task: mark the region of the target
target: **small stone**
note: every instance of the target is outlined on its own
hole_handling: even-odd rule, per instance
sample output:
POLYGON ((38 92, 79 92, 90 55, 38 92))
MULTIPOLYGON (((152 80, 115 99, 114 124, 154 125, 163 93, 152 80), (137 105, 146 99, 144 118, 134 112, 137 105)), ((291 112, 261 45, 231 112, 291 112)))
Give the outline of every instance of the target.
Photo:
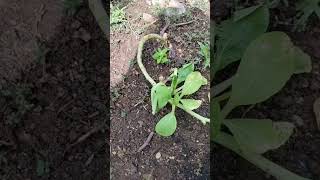
POLYGON ((299 126, 303 126, 304 124, 303 120, 300 116, 296 115, 293 115, 292 119, 293 119, 295 123, 299 126))
POLYGON ((176 158, 174 156, 170 156, 169 159, 174 160, 176 158))
POLYGON ((149 14, 145 13, 143 13, 142 19, 146 22, 150 23, 155 21, 157 19, 155 17, 149 14))
POLYGON ((77 20, 75 20, 71 25, 72 28, 77 29, 81 26, 81 23, 77 20))
POLYGON ((156 159, 160 159, 161 157, 161 153, 159 151, 156 155, 156 159))

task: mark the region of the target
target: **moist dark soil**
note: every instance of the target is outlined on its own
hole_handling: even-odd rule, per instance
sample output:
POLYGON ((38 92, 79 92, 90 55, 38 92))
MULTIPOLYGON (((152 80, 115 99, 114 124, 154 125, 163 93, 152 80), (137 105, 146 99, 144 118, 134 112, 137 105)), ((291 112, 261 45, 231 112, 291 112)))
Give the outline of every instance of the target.
MULTIPOLYGON (((294 133, 286 144, 278 149, 265 154, 266 157, 284 167, 304 177, 316 180, 320 180, 320 134, 313 111, 313 104, 316 99, 320 97, 320 32, 319 19, 312 18, 304 32, 292 32, 292 18, 295 11, 292 3, 289 8, 281 6, 271 10, 271 20, 270 31, 284 31, 290 36, 294 43, 311 56, 313 68, 311 73, 294 75, 281 91, 270 99, 263 103, 257 105, 246 114, 245 117, 254 118, 269 118, 275 120, 280 120, 294 123, 296 126, 294 133)), ((275 179, 229 150, 216 144, 212 144, 211 169, 211 177, 218 180, 249 179, 260 180, 275 179)), ((227 18, 230 14, 232 3, 227 3, 223 1, 217 1, 213 3, 213 18, 217 21, 227 18)), ((241 117, 248 107, 243 107, 234 112, 234 117, 241 117)), ((219 75, 221 77, 233 70, 227 71, 219 75)))
POLYGON ((6 180, 33 179, 77 179, 90 180, 107 179, 109 175, 109 159, 107 155, 109 151, 107 139, 108 130, 104 125, 108 117, 108 111, 109 103, 107 71, 108 69, 107 42, 88 8, 85 4, 73 17, 64 17, 54 36, 48 40, 41 40, 42 47, 48 51, 43 51, 39 63, 35 63, 31 69, 22 74, 22 78, 14 82, 7 82, 8 85, 1 89, 0 100, 0 179, 6 180), (91 133, 89 137, 83 138, 87 133, 91 133))
MULTIPOLYGON (((192 117, 181 110, 177 110, 176 115, 178 123, 177 129, 173 136, 165 138, 155 134, 149 145, 139 153, 138 150, 145 141, 150 133, 154 131, 155 124, 167 113, 171 111, 170 107, 167 107, 154 116, 151 112, 151 105, 150 94, 151 86, 143 75, 135 60, 123 82, 111 90, 113 99, 111 103, 111 179, 161 179, 165 180, 172 179, 209 179, 209 125, 205 126, 198 120, 192 117)), ((209 39, 208 33, 209 27, 209 18, 199 11, 195 11, 192 17, 198 19, 193 23, 185 26, 177 27, 170 27, 167 31, 169 40, 174 46, 175 55, 167 65, 156 65, 151 56, 161 45, 155 41, 148 41, 145 45, 143 53, 143 61, 149 74, 158 82, 159 76, 167 77, 171 72, 171 68, 178 67, 190 61, 196 61, 196 57, 199 57, 198 50, 197 40, 202 42, 209 39), (194 33, 189 36, 185 33, 194 33)), ((203 104, 196 112, 206 117, 209 117, 209 103, 208 98, 209 86, 204 86, 193 98, 203 100, 203 104)), ((150 32, 159 34, 160 30, 165 26, 165 21, 159 21, 156 25, 156 29, 150 32)), ((197 64, 197 68, 209 79, 209 74, 207 70, 203 69, 203 64, 197 64)), ((178 19, 185 23, 187 19, 178 19)))

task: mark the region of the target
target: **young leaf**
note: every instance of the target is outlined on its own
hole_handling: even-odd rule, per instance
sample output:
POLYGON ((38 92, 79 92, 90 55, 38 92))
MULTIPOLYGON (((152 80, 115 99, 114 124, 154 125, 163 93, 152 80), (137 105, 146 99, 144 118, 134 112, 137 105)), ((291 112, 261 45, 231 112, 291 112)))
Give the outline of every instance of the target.
POLYGON ((272 32, 270 33, 266 33, 255 40, 251 43, 244 54, 239 67, 232 84, 232 94, 230 100, 233 105, 246 105, 259 103, 267 99, 279 91, 289 79, 295 70, 295 61, 290 57, 295 48, 293 44, 285 33, 281 32, 272 32))
POLYGON ((311 72, 312 68, 312 64, 310 56, 302 51, 300 48, 296 47, 295 48, 292 54, 292 58, 294 59, 295 63, 295 74, 311 72))
POLYGON ((238 17, 235 16, 231 19, 225 21, 220 24, 217 29, 217 36, 218 40, 216 44, 217 44, 217 48, 216 57, 214 57, 213 66, 214 67, 213 71, 214 73, 222 69, 231 63, 240 60, 245 50, 251 41, 252 41, 262 34, 267 30, 269 22, 269 9, 265 6, 260 7, 247 10, 243 10, 242 9, 241 18, 239 18, 239 11, 238 13, 238 17), (247 11, 251 14, 244 16, 244 11, 247 11), (250 12, 254 9, 255 9, 253 12, 250 12))
POLYGON ((165 106, 168 102, 168 101, 171 97, 171 93, 170 88, 166 86, 162 83, 159 83, 152 87, 151 92, 151 96, 152 110, 152 114, 154 114, 159 110, 165 106))
POLYGON ((178 69, 178 77, 177 84, 179 84, 184 81, 185 81, 188 75, 194 71, 194 65, 193 63, 189 63, 182 66, 182 67, 178 69))
POLYGON ((185 108, 186 108, 190 110, 192 110, 196 109, 200 107, 202 102, 201 100, 187 99, 182 99, 180 100, 182 104, 185 108))
POLYGON ((266 152, 266 151, 279 148, 282 145, 287 141, 292 133, 294 128, 293 124, 286 122, 273 122, 269 119, 226 119, 223 123, 227 126, 232 133, 238 143, 243 151, 247 151, 256 153, 261 154, 266 152))
POLYGON ((194 93, 199 90, 199 89, 202 85, 206 85, 207 83, 207 82, 206 78, 202 76, 200 72, 195 71, 195 72, 190 73, 187 77, 183 86, 182 93, 182 95, 189 95, 194 93))
POLYGON ((296 8, 299 13, 298 12, 297 19, 295 25, 294 30, 305 30, 306 25, 309 18, 312 14, 316 14, 320 19, 320 0, 299 0, 296 4, 296 8))
POLYGON ((175 131, 177 126, 177 123, 176 118, 174 112, 170 112, 170 113, 164 116, 157 124, 155 128, 155 130, 159 135, 167 137, 172 135, 175 131))

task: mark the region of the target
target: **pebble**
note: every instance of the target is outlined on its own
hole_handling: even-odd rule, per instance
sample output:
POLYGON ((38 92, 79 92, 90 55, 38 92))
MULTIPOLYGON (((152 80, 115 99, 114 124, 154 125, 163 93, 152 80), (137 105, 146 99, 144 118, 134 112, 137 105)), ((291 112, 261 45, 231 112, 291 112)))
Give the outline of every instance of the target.
POLYGON ((293 115, 292 118, 297 125, 299 126, 303 126, 304 124, 303 119, 299 116, 297 115, 293 115))
POLYGON ((160 159, 161 157, 161 153, 159 152, 157 153, 156 154, 156 159, 160 159))
POLYGON ((144 21, 150 23, 155 21, 157 19, 155 17, 149 14, 145 13, 143 13, 142 18, 144 21))

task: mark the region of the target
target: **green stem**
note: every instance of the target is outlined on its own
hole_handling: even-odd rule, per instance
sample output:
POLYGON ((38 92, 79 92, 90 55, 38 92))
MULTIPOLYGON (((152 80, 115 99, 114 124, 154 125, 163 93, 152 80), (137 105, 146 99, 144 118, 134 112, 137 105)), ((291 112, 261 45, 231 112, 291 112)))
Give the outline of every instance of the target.
POLYGON ((212 88, 211 93, 214 96, 212 97, 216 96, 224 91, 232 85, 232 82, 234 78, 234 76, 230 78, 217 85, 212 88))
POLYGON ((140 42, 139 43, 138 49, 137 60, 139 66, 146 79, 154 86, 156 83, 147 72, 145 67, 144 66, 142 62, 142 53, 144 45, 147 40, 154 39, 159 39, 161 41, 165 41, 165 39, 161 36, 157 34, 151 34, 144 36, 140 42))
POLYGON ((232 92, 227 92, 219 96, 212 99, 213 102, 218 102, 218 103, 222 101, 227 100, 229 97, 230 99, 231 93, 232 92))
POLYGON ((235 140, 232 136, 226 133, 222 132, 221 131, 213 141, 233 151, 241 156, 253 164, 267 173, 275 177, 276 179, 281 180, 310 180, 308 179, 300 176, 278 165, 262 156, 262 155, 254 153, 250 153, 242 151, 235 140))
POLYGON ((89 7, 94 16, 100 27, 102 31, 103 31, 107 38, 108 38, 109 32, 109 26, 108 21, 109 23, 109 18, 105 9, 104 8, 101 0, 88 0, 89 7))
POLYGON ((210 119, 202 116, 196 113, 191 110, 189 110, 184 107, 180 104, 178 104, 177 107, 178 107, 187 112, 187 113, 201 121, 205 126, 206 123, 210 123, 210 119))

